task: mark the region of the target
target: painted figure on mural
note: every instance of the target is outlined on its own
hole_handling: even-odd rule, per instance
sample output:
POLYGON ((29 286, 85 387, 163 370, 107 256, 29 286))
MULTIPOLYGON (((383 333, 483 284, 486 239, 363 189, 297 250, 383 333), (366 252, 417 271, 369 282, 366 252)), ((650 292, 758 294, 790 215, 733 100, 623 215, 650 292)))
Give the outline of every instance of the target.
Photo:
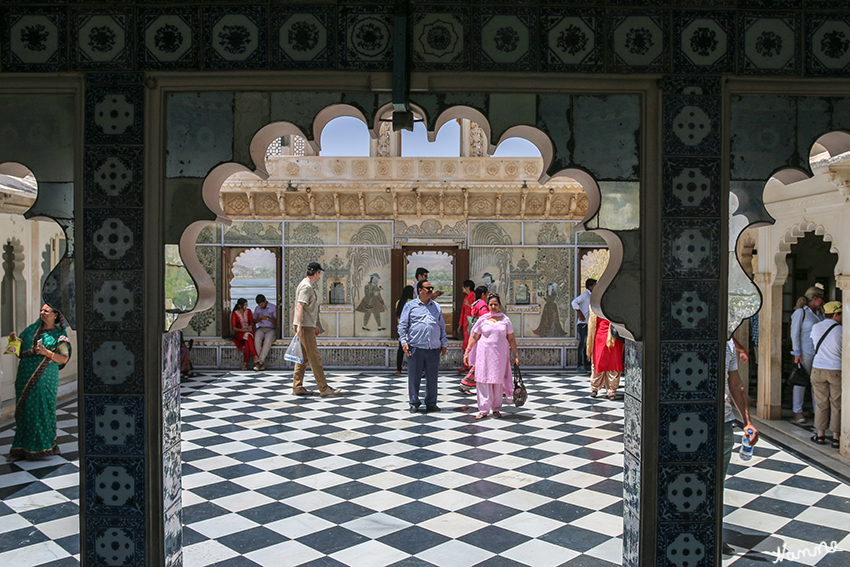
POLYGON ((566 334, 561 324, 557 302, 558 284, 553 283, 548 286, 546 294, 544 297, 544 303, 538 327, 532 331, 536 335, 542 337, 564 337, 566 334))
POLYGON ((498 293, 501 291, 502 283, 501 281, 495 280, 493 276, 489 272, 485 272, 482 276, 483 281, 485 286, 487 287, 488 293, 498 293))
POLYGON ((371 331, 368 327, 371 317, 373 316, 378 327, 377 330, 381 331, 385 330, 381 322, 381 314, 387 309, 381 294, 382 286, 377 285, 381 277, 376 273, 370 274, 370 280, 364 287, 364 297, 355 309, 356 311, 364 313, 364 317, 362 329, 366 331, 371 331))

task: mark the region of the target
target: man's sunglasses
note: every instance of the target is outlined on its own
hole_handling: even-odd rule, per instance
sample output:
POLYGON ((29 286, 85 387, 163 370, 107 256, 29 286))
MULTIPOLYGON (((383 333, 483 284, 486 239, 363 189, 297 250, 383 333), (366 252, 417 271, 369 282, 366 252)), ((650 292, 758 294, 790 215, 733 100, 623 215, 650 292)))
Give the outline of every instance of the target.
POLYGON ((424 286, 421 288, 427 291, 432 291, 435 289, 432 287, 426 287, 424 286))

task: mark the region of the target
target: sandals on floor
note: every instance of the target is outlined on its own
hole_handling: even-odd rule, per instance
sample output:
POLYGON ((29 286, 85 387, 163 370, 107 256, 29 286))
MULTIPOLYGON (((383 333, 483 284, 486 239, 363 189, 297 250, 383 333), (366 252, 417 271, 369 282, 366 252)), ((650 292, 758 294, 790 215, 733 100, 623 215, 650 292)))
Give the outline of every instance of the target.
POLYGON ((494 418, 501 418, 502 416, 502 414, 498 411, 494 411, 492 414, 494 418))
POLYGON ((472 395, 473 393, 468 389, 461 386, 459 389, 462 394, 467 395, 472 395))
POLYGON ((820 436, 816 433, 811 437, 811 441, 815 443, 821 445, 826 445, 825 436, 820 436))
POLYGON ((838 449, 840 448, 840 441, 835 439, 834 438, 831 444, 831 448, 838 449))
POLYGON ((479 420, 484 418, 488 415, 484 413, 479 413, 478 415, 477 413, 476 419, 479 420))
POLYGON ((598 390, 591 390, 590 397, 595 398, 596 398, 598 394, 598 390))

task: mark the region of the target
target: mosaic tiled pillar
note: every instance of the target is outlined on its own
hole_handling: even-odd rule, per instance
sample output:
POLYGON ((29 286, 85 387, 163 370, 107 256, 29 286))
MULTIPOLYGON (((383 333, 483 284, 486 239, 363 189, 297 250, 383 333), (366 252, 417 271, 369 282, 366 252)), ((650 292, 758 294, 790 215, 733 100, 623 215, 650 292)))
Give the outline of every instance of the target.
MULTIPOLYGON (((82 530, 81 553, 87 564, 136 566, 180 563, 179 474, 171 489, 163 485, 162 477, 179 472, 179 442, 176 392, 180 376, 175 364, 149 368, 143 361, 159 359, 161 344, 145 345, 146 336, 161 336, 161 319, 146 312, 146 283, 159 272, 145 262, 145 243, 149 245, 157 223, 145 223, 146 203, 143 181, 143 135, 145 91, 142 74, 88 74, 85 85, 83 193, 77 197, 77 219, 82 227, 82 300, 83 412, 83 433, 80 446, 82 530)), ((175 337, 166 336, 165 351, 173 353, 175 337)))
POLYGON ((719 475, 722 440, 717 431, 722 412, 722 391, 719 387, 720 361, 725 328, 721 328, 723 295, 721 289, 727 229, 722 226, 721 171, 721 82, 713 78, 680 79, 672 77, 662 80, 662 192, 660 232, 660 363, 657 376, 643 375, 643 388, 626 391, 626 529, 625 564, 706 567, 719 562, 720 520, 722 513, 722 479, 719 475))

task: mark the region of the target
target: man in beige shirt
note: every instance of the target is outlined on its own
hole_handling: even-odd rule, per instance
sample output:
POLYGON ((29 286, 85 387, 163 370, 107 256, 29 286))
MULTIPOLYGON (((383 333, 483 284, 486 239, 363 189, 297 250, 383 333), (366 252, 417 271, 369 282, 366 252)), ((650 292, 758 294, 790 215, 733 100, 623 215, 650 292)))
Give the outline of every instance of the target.
POLYGON ((295 295, 296 299, 293 322, 295 329, 295 334, 300 340, 305 362, 295 364, 293 379, 293 394, 302 396, 313 395, 313 391, 306 389, 303 384, 305 371, 308 363, 312 369, 320 395, 324 397, 339 394, 341 390, 330 387, 327 383, 317 345, 316 338, 323 330, 319 319, 319 308, 318 293, 315 286, 321 276, 322 268, 318 262, 310 262, 307 267, 306 277, 301 281, 297 287, 295 295))

